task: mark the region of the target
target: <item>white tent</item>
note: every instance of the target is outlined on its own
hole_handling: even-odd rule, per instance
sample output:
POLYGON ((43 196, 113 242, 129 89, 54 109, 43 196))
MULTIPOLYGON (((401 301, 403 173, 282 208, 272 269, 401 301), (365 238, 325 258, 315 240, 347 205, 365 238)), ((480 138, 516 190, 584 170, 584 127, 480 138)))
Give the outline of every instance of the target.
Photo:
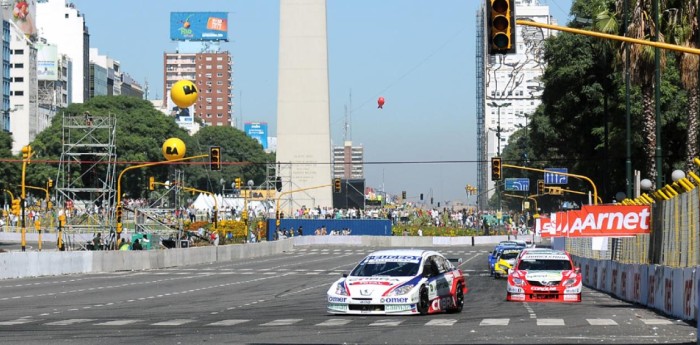
MULTIPOLYGON (((224 197, 221 195, 216 194, 215 196, 218 204, 219 211, 229 210, 233 207, 238 212, 243 210, 245 203, 244 197, 224 197)), ((213 210, 216 205, 212 196, 207 194, 199 194, 199 195, 192 205, 193 208, 199 211, 213 210)), ((274 214, 274 210, 275 206, 274 202, 269 202, 250 200, 248 203, 248 208, 253 210, 257 213, 268 211, 274 214)))

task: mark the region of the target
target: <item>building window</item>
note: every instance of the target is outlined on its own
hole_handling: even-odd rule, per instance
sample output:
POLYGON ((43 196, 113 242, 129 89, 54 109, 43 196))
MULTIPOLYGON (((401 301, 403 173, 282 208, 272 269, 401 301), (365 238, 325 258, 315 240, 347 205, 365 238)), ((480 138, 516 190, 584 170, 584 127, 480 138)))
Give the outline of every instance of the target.
POLYGON ((22 91, 15 91, 14 94, 16 96, 23 96, 24 94, 24 92, 22 91))
POLYGON ((65 13, 65 18, 69 18, 69 14, 67 13, 65 13))
POLYGON ((22 55, 24 54, 24 50, 22 49, 18 49, 14 51, 14 54, 18 55, 22 55))
POLYGON ((223 118, 223 114, 219 113, 218 115, 217 113, 217 118, 223 118))
POLYGON ((223 73, 217 73, 217 77, 223 77, 223 73))
POLYGON ((207 61, 212 61, 212 57, 208 56, 204 59, 207 61))
POLYGON ((223 65, 217 65, 217 69, 223 69, 223 65))
POLYGON ((217 81, 217 85, 223 85, 223 82, 221 81, 217 81))
POLYGON ((23 82, 24 80, 24 78, 22 77, 15 77, 13 81, 16 82, 23 82))
POLYGON ((24 66, 24 64, 22 63, 16 63, 15 65, 14 63, 14 68, 23 68, 24 66))
POLYGON ((223 57, 219 56, 217 57, 217 61, 222 61, 223 59, 223 57))
POLYGON ((218 107, 217 105, 217 110, 223 110, 223 106, 219 105, 218 107))
POLYGON ((206 65, 205 68, 208 69, 212 69, 212 65, 206 65))
POLYGON ((223 98, 220 97, 215 100, 218 102, 223 102, 223 98))

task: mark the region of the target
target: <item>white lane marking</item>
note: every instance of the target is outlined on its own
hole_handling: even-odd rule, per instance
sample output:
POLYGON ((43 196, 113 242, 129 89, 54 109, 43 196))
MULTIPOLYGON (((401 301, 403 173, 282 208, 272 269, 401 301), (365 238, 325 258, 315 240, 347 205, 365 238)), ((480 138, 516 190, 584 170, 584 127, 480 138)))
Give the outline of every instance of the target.
POLYGON ((119 326, 132 324, 134 323, 143 321, 144 320, 134 319, 126 319, 122 320, 116 320, 99 323, 94 324, 96 325, 103 326, 119 326))
POLYGON ((382 320, 379 320, 369 325, 370 326, 397 326, 403 322, 405 320, 395 320, 386 319, 382 320))
POLYGON ((563 319, 537 319, 537 325, 540 326, 564 326, 565 324, 563 319))
POLYGON ((345 325, 351 322, 353 320, 345 319, 330 319, 316 325, 317 326, 340 326, 345 325))
POLYGON ((536 319, 537 317, 534 311, 530 305, 526 302, 524 302, 523 305, 525 309, 526 309, 529 314, 529 317, 532 319, 536 319))
POLYGON ((251 320, 231 319, 227 319, 229 320, 224 320, 204 325, 207 326, 231 326, 243 323, 250 321, 251 320))
POLYGON ((641 321, 647 325, 670 325, 673 323, 669 320, 661 319, 640 319, 640 321, 641 321))
POLYGON ((586 319, 590 325, 595 326, 616 326, 618 325, 614 320, 610 319, 586 319))
POLYGON ((24 318, 20 318, 15 320, 5 321, 0 322, 0 326, 7 326, 12 325, 23 324, 36 321, 37 320, 28 319, 24 318))
POLYGON ((433 319, 425 324, 425 326, 452 326, 459 320, 453 319, 433 319))
POLYGON ((498 319, 486 318, 488 319, 484 319, 480 322, 480 326, 507 326, 509 323, 510 319, 506 318, 498 319))
POLYGON ((276 320, 266 323, 262 324, 261 326, 278 326, 291 325, 295 323, 299 322, 303 319, 278 319, 280 320, 276 320))
POLYGON ((170 320, 151 324, 151 325, 156 326, 177 326, 193 322, 196 320, 188 319, 172 319, 174 320, 170 320))
POLYGON ((68 320, 63 320, 47 323, 45 324, 48 325, 63 326, 67 325, 71 325, 79 323, 83 323, 93 321, 95 321, 95 319, 66 319, 68 320))

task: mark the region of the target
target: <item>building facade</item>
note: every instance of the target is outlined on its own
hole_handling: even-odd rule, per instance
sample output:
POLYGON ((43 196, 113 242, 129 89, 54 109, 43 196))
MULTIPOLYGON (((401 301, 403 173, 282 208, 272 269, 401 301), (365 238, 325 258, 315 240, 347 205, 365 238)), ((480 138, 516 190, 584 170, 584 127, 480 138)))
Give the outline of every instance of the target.
POLYGON ((188 112, 208 126, 232 126, 232 60, 229 51, 206 51, 199 53, 164 53, 164 89, 162 94, 166 95, 163 101, 163 106, 172 109, 176 107, 170 98, 170 90, 173 84, 182 79, 195 81, 198 89, 198 99, 188 112))
MULTIPOLYGON (((479 192, 478 203, 481 208, 486 208, 489 198, 495 192, 495 186, 489 173, 491 157, 500 155, 507 144, 510 137, 517 129, 527 128, 529 117, 541 103, 542 86, 541 77, 544 72, 544 40, 555 33, 551 30, 520 25, 516 26, 516 54, 508 55, 489 55, 487 47, 488 39, 486 20, 486 6, 483 6, 477 15, 477 48, 477 68, 477 150, 478 164, 477 187, 479 192)), ((515 0, 516 18, 550 24, 558 24, 550 14, 548 6, 540 5, 539 0, 515 0)), ((522 157, 525 162, 528 157, 522 157)))
POLYGON ((2 81, 2 100, 1 105, 2 109, 2 121, 1 125, 2 130, 9 132, 11 131, 10 124, 10 63, 10 23, 6 20, 2 20, 2 81))
POLYGON ((69 87, 69 103, 82 103, 90 97, 89 82, 90 71, 89 60, 89 54, 90 38, 84 17, 75 5, 65 0, 43 0, 36 3, 37 22, 39 36, 45 38, 48 43, 55 44, 58 48, 58 53, 69 57, 72 64, 69 87))
POLYGON ((332 178, 351 179, 364 179, 364 150, 362 146, 353 146, 351 141, 345 141, 344 146, 337 146, 333 147, 333 171, 332 178))
POLYGON ((38 96, 38 87, 36 61, 37 50, 33 43, 26 38, 23 32, 19 31, 13 25, 9 28, 11 32, 10 47, 11 52, 10 59, 10 130, 13 135, 12 153, 19 153, 21 148, 33 140, 40 131, 44 129, 39 127, 38 96))

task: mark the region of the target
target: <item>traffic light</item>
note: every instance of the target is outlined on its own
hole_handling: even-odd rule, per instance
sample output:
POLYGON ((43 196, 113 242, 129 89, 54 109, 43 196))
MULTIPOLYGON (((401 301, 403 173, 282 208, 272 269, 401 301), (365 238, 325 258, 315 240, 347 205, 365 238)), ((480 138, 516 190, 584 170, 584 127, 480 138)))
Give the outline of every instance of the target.
POLYGON ((155 185, 155 181, 153 176, 149 177, 149 190, 152 191, 154 190, 155 185))
POLYGON ((340 178, 335 178, 334 181, 334 193, 340 193, 342 189, 342 183, 340 178))
POLYGON ((500 181, 502 178, 502 174, 501 158, 499 157, 492 157, 491 159, 492 171, 492 181, 500 181))
POLYGON ((12 202, 12 213, 17 216, 21 215, 20 214, 20 199, 13 199, 12 202))
POLYGON ((220 171, 221 169, 221 154, 220 156, 221 151, 220 147, 216 146, 212 146, 211 148, 210 146, 210 169, 213 171, 220 171))
POLYGON ((540 179, 539 179, 537 183, 537 193, 538 195, 542 195, 544 194, 545 186, 544 180, 540 179))
POLYGON ((27 146, 23 146, 21 150, 23 160, 28 160, 30 159, 32 154, 32 150, 30 145, 25 145, 27 146))
POLYGON ((420 199, 422 202, 423 198, 423 193, 421 193, 420 195, 420 199))
POLYGON ((53 180, 49 178, 47 182, 47 186, 48 188, 46 189, 49 189, 53 187, 53 180))
POLYGON ((497 53, 504 54, 515 54, 516 50, 515 37, 516 39, 515 22, 516 18, 515 13, 515 0, 487 0, 488 10, 487 19, 489 43, 489 54, 493 55, 497 53))
POLYGON ((115 212, 116 218, 117 223, 121 223, 122 221, 122 206, 117 204, 115 212))
POLYGON ((239 189, 240 191, 241 187, 241 178, 237 177, 234 181, 235 189, 239 189))
POLYGON ((402 199, 405 200, 407 196, 407 195, 406 191, 402 191, 402 199))

